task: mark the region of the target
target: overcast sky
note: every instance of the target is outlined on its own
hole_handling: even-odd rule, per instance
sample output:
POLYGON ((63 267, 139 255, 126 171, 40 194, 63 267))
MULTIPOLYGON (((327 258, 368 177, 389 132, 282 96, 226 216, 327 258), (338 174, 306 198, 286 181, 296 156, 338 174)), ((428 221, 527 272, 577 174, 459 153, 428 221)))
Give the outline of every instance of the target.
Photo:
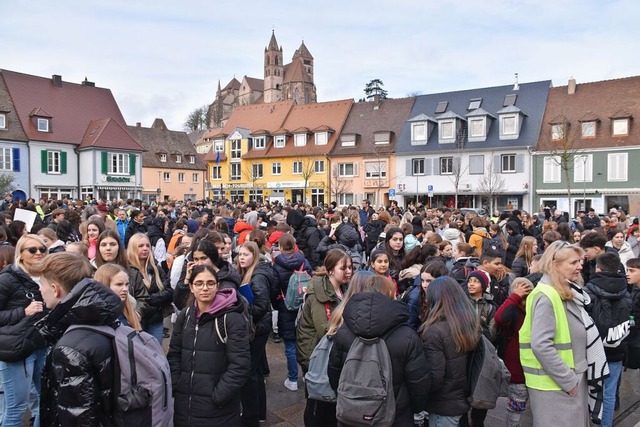
POLYGON ((0 0, 0 68, 47 77, 60 73, 65 81, 80 82, 86 77, 98 86, 111 89, 128 124, 150 126, 154 118, 162 117, 171 129, 181 130, 189 112, 214 100, 218 79, 224 87, 234 76, 263 78, 263 54, 273 28, 287 63, 303 39, 315 61, 315 81, 319 101, 362 97, 365 84, 376 77, 382 80, 390 98, 509 84, 517 71, 521 83, 552 79, 555 86, 564 85, 571 76, 579 83, 637 75, 640 71, 640 4, 635 0, 491 0, 423 1, 391 0, 299 2, 293 1, 118 0, 48 1, 0 0))

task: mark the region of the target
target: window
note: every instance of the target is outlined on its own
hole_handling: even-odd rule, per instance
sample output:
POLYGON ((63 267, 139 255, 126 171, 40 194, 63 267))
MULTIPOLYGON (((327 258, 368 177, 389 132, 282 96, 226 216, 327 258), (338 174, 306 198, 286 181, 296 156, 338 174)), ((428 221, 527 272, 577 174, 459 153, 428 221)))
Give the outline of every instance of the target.
POLYGON ((584 154, 580 155, 574 155, 574 182, 592 182, 592 155, 584 154))
POLYGON ((7 127, 6 114, 4 113, 0 113, 0 129, 6 129, 7 127))
POLYGON ((325 171, 325 164, 324 160, 315 160, 314 163, 314 169, 315 173, 324 173, 325 171))
POLYGON ((319 132, 315 134, 315 144, 318 145, 327 145, 328 141, 328 132, 319 132))
POLYGON ((49 132, 49 119, 45 118, 38 118, 37 121, 37 128, 39 132, 49 132))
POLYGON ((450 139, 453 140, 454 138, 455 125, 453 120, 448 120, 446 121, 441 121, 439 124, 440 136, 439 140, 446 140, 450 139))
POLYGON ((264 197, 264 191, 261 189, 250 189, 249 192, 249 200, 253 200, 255 201, 262 202, 264 197))
POLYGON ((551 134, 552 140, 562 140, 564 137, 564 125, 562 124, 552 124, 551 129, 551 134))
POLYGON ((467 110, 474 110, 480 108, 482 102, 482 98, 474 98, 476 99, 471 99, 468 107, 467 110))
POLYGON ((338 204, 342 206, 354 205, 354 194, 352 193, 348 193, 346 194, 339 194, 338 200, 338 204))
POLYGON ((194 183, 198 183, 199 181, 199 174, 197 173, 193 173, 192 176, 192 182, 194 183))
POLYGON ((425 160, 423 159, 412 159, 412 175, 424 175, 425 173, 425 160))
POLYGON ((390 142, 391 136, 391 132, 387 132, 386 131, 382 132, 375 132, 374 135, 374 144, 377 145, 388 145, 390 142))
POLYGON ((190 164, 194 164, 195 162, 195 156, 191 155, 189 157, 189 162, 190 164))
POLYGON ((501 155, 501 173, 515 173, 516 171, 516 155, 514 154, 504 154, 506 155, 501 155))
POLYGON ((257 137, 253 138, 253 143, 254 149, 258 150, 262 150, 265 149, 266 145, 265 139, 267 139, 263 136, 259 137, 257 137))
POLYGON ((544 156, 543 173, 543 183, 561 183, 561 178, 560 157, 558 156, 544 156))
POLYGON ((180 183, 184 183, 185 181, 185 173, 181 172, 179 173, 178 174, 178 182, 180 183))
POLYGON ((513 135, 517 134, 517 115, 505 115, 500 117, 501 135, 513 135))
POLYGON ((285 146, 285 136, 283 135, 278 135, 280 136, 276 136, 275 139, 274 146, 277 148, 284 148, 285 146))
POLYGON ((182 161, 182 155, 176 155, 176 163, 181 163, 182 161))
POLYGON ((302 161, 294 161, 293 164, 293 169, 292 173, 295 174, 302 174, 302 161))
POLYGON ((357 172, 357 167, 355 163, 339 163, 339 176, 342 177, 349 177, 356 176, 357 172))
POLYGON ((170 179, 170 172, 163 172, 163 180, 164 182, 168 182, 172 181, 170 179))
POLYGON ((474 118, 469 120, 469 133, 471 137, 485 137, 485 123, 486 119, 482 117, 478 118, 474 118))
POLYGON ((612 124, 612 132, 613 136, 624 136, 628 135, 628 126, 629 122, 628 118, 624 118, 620 119, 613 119, 612 124))
POLYGON ((516 100, 517 98, 517 94, 508 94, 510 95, 506 95, 504 99, 503 106, 506 107, 510 106, 515 105, 516 100))
POLYGON ((446 110, 448 105, 448 101, 447 101, 438 102, 435 111, 436 114, 444 113, 446 110))
POLYGON ((160 154, 160 162, 166 162, 167 160, 167 155, 165 154, 160 154))
POLYGON ((240 180, 241 178, 241 164, 239 163, 232 163, 230 166, 230 179, 233 180, 240 180))
POLYGON ((263 176, 263 165, 261 164, 253 164, 252 167, 252 177, 256 179, 262 178, 263 176))
POLYGON ((230 197, 232 202, 236 202, 238 201, 243 202, 244 200, 244 190, 230 190, 230 197))
POLYGON ((58 151, 47 151, 47 173, 52 174, 61 174, 61 153, 58 151))
POLYGON ((484 155, 469 155, 469 174, 472 175, 478 174, 479 175, 484 175, 484 155))
POLYGON ((232 140, 231 143, 231 161, 239 161, 241 157, 241 140, 232 140))
POLYGON ((224 140, 215 140, 214 143, 214 151, 219 152, 223 152, 224 150, 224 140))
POLYGON ((594 121, 589 121, 587 122, 582 122, 581 125, 581 134, 583 138, 595 138, 596 134, 596 122, 594 121))
POLYGON ((341 145, 343 146, 347 146, 351 147, 356 145, 356 135, 354 134, 344 134, 340 137, 341 139, 341 145))
POLYGON ((387 174, 386 167, 386 162, 380 161, 373 162, 365 162, 365 178, 386 178, 387 174))
POLYGON ((412 126, 412 141, 423 141, 427 139, 427 124, 425 123, 413 123, 412 126))
POLYGON ((450 175, 454 173, 453 163, 453 157, 442 157, 444 158, 440 158, 440 174, 443 175, 450 175))
POLYGON ((608 181, 628 181, 628 153, 609 153, 608 156, 608 181))
POLYGON ((129 175, 130 171, 130 159, 128 154, 118 153, 109 153, 109 165, 108 174, 129 175))
POLYGON ((7 171, 12 171, 13 167, 12 148, 0 148, 0 170, 7 171))
POLYGON ((220 166, 213 166, 211 169, 211 176, 212 180, 221 180, 222 178, 222 167, 220 166))
POLYGON ((306 146, 307 140, 307 135, 304 133, 300 134, 296 134, 295 136, 294 143, 295 146, 306 146))
POLYGON ((272 165, 272 175, 281 175, 281 163, 279 162, 273 162, 272 165))

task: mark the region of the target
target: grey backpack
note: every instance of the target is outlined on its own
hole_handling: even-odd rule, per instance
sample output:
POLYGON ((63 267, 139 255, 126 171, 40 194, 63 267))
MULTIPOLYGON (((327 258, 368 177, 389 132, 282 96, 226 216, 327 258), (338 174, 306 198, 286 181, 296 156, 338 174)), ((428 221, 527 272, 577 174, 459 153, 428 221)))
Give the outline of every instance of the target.
POLYGON ((128 326, 120 325, 115 328, 108 326, 80 325, 73 325, 67 329, 66 333, 72 330, 81 329, 92 331, 109 337, 113 343, 115 364, 114 395, 114 425, 130 427, 165 427, 171 425, 173 418, 173 401, 170 368, 162 348, 157 339, 145 332, 136 330, 128 326))
POLYGON ((314 349, 310 358, 308 371, 305 375, 305 383, 308 394, 308 398, 321 401, 332 402, 336 402, 336 393, 332 388, 329 382, 327 371, 329 357, 333 344, 333 339, 325 334, 314 349))
POLYGON ((341 372, 337 394, 337 401, 336 414, 338 421, 351 426, 378 426, 382 427, 391 426, 395 419, 396 406, 393 385, 391 358, 385 341, 383 337, 369 339, 357 336, 354 340, 349 350, 341 372))
POLYGON ((475 350, 469 355, 468 368, 468 380, 470 387, 470 395, 468 399, 472 408, 481 409, 492 409, 496 407, 498 397, 508 397, 509 393, 510 373, 503 362, 498 356, 496 349, 486 337, 483 333, 475 350))

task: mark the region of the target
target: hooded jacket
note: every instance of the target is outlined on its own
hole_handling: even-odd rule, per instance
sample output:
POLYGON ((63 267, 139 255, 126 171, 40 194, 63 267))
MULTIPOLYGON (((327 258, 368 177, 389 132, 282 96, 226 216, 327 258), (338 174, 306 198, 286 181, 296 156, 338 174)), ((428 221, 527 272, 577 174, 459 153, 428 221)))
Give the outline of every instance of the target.
POLYGON ((303 253, 305 257, 311 264, 314 269, 319 267, 322 263, 321 256, 316 249, 322 238, 322 232, 319 230, 317 220, 311 215, 304 216, 299 210, 294 209, 288 211, 286 219, 288 225, 294 228, 294 236, 298 247, 303 253))
POLYGON ((475 257, 479 257, 482 253, 482 246, 484 238, 491 238, 490 234, 486 230, 485 228, 481 227, 479 228, 475 228, 471 234, 468 240, 469 245, 475 250, 471 253, 475 257))
POLYGON ((525 314, 522 297, 513 292, 498 309, 495 314, 495 321, 502 341, 498 347, 499 356, 503 359, 506 366, 511 374, 511 378, 510 382, 513 384, 524 384, 525 379, 519 353, 519 331, 524 322, 525 314))
MULTIPOLYGON (((187 264, 192 259, 192 255, 190 252, 185 259, 178 282, 173 292, 173 302, 178 309, 181 310, 186 306, 190 293, 189 283, 184 282, 186 276, 187 264)), ((241 283, 241 279, 238 273, 232 265, 224 261, 220 261, 219 271, 217 271, 220 288, 232 288, 237 290, 241 283)))
POLYGON ((292 253, 283 253, 275 257, 273 266, 278 282, 277 292, 273 292, 271 296, 272 305, 278 312, 278 334, 285 340, 296 340, 296 331, 295 320, 297 316, 297 311, 290 311, 285 307, 283 295, 286 295, 289 280, 294 271, 299 270, 301 266, 312 277, 312 269, 310 264, 299 250, 292 253))
POLYGON ((219 297, 235 299, 231 304, 221 304, 222 309, 204 312, 197 316, 195 305, 189 306, 178 315, 173 331, 167 356, 170 365, 175 402, 174 407, 174 425, 178 427, 185 426, 240 425, 240 391, 249 377, 251 361, 247 326, 243 317, 243 305, 238 299, 234 289, 220 289, 214 300, 214 305, 219 297), (227 344, 222 343, 215 329, 217 318, 226 315, 227 344))
POLYGON ((327 235, 320 241, 317 247, 317 251, 321 254, 322 259, 330 249, 337 248, 342 249, 350 255, 352 259, 354 270, 359 270, 362 264, 362 248, 360 234, 352 223, 341 223, 336 229, 334 234, 335 240, 327 235))
POLYGON ((414 330, 407 326, 408 312, 405 305, 378 292, 362 292, 354 295, 347 303, 343 313, 344 323, 335 336, 327 371, 332 389, 337 390, 342 369, 352 343, 359 336, 366 338, 384 337, 391 357, 393 385, 396 402, 396 418, 393 426, 413 426, 413 414, 422 411, 427 397, 428 383, 428 367, 421 342, 414 330))
POLYGON ((241 245, 245 242, 247 237, 251 231, 252 231, 256 228, 247 222, 243 220, 238 220, 235 224, 233 229, 234 233, 237 237, 236 247, 241 245))
POLYGON ((105 286, 91 279, 84 279, 75 286, 68 295, 53 308, 50 313, 37 324, 41 333, 53 347, 47 358, 43 373, 40 406, 41 425, 54 426, 82 425, 84 426, 111 425, 114 380, 113 345, 111 339, 99 333, 80 329, 64 333, 71 325, 94 325, 98 326, 113 325, 122 313, 122 303, 117 295, 105 286))
POLYGON ((363 229, 366 235, 365 240, 365 250, 368 256, 378 243, 378 239, 380 235, 384 230, 386 223, 379 219, 367 222, 364 226, 363 229))
POLYGON ((253 271, 251 278, 251 289, 254 296, 254 301, 249 306, 248 312, 252 317, 253 321, 256 326, 256 335, 261 335, 270 333, 272 328, 271 309, 270 303, 271 301, 271 290, 278 286, 277 279, 271 265, 266 262, 258 262, 253 271))
POLYGON ((130 239, 134 234, 141 233, 146 234, 148 229, 148 225, 144 223, 137 223, 135 220, 131 219, 125 231, 125 247, 127 247, 130 239))
POLYGON ((162 291, 156 280, 155 273, 151 267, 148 268, 146 273, 151 279, 151 283, 149 288, 145 285, 142 273, 137 268, 130 266, 129 274, 130 284, 130 293, 136 300, 142 302, 144 306, 140 309, 141 317, 141 322, 144 328, 152 324, 162 322, 164 317, 164 311, 170 307, 173 300, 173 290, 171 287, 170 282, 163 269, 158 266, 158 270, 163 287, 162 291))
POLYGON ((520 247, 522 239, 521 229, 520 224, 516 221, 509 221, 506 225, 506 229, 509 230, 510 229, 514 231, 511 234, 507 233, 507 237, 508 247, 507 246, 504 262, 503 262, 506 267, 511 268, 516 255, 520 247))

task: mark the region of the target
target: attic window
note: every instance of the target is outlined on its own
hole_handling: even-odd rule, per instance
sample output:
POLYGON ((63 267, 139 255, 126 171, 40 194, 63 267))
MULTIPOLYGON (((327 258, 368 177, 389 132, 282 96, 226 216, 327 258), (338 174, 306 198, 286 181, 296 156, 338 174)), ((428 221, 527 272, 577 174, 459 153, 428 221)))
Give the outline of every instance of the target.
POLYGON ((348 147, 355 146, 356 142, 356 135, 354 134, 343 134, 341 137, 341 145, 344 147, 348 147))
POLYGON ((448 101, 442 101, 437 104, 435 112, 437 114, 444 113, 446 110, 448 105, 448 101))
POLYGON ((194 155, 190 155, 189 158, 189 162, 190 164, 194 164, 195 162, 195 157, 194 155))
POLYGON ((324 131, 323 132, 319 132, 315 133, 315 144, 318 145, 326 145, 328 142, 328 132, 324 131))
POLYGON ((582 138, 595 138, 596 134, 596 121, 587 121, 581 123, 581 134, 582 138))
POLYGON ((612 132, 613 136, 625 136, 629 134, 629 119, 627 118, 621 118, 619 119, 613 119, 612 122, 612 132))
POLYGON ((505 96, 503 104, 504 107, 515 105, 517 94, 510 94, 505 96))
POLYGON ((277 148, 284 148, 285 146, 285 136, 283 135, 279 135, 274 137, 274 146, 277 148))
POLYGON ((160 154, 160 162, 166 162, 167 160, 167 155, 165 154, 160 154))
POLYGON ((182 156, 178 154, 177 156, 176 154, 176 163, 181 163, 182 161, 182 156))
POLYGON ((7 127, 6 114, 4 113, 0 113, 0 129, 6 129, 7 127))
POLYGON ((474 110, 480 108, 482 102, 482 98, 474 98, 476 99, 471 99, 468 107, 467 110, 474 110))
POLYGON ((390 132, 386 131, 382 131, 384 132, 375 132, 374 135, 374 144, 377 145, 388 145, 390 142, 391 137, 390 132))
POLYGON ((37 121, 37 128, 39 132, 49 132, 49 119, 45 118, 38 118, 37 121))

